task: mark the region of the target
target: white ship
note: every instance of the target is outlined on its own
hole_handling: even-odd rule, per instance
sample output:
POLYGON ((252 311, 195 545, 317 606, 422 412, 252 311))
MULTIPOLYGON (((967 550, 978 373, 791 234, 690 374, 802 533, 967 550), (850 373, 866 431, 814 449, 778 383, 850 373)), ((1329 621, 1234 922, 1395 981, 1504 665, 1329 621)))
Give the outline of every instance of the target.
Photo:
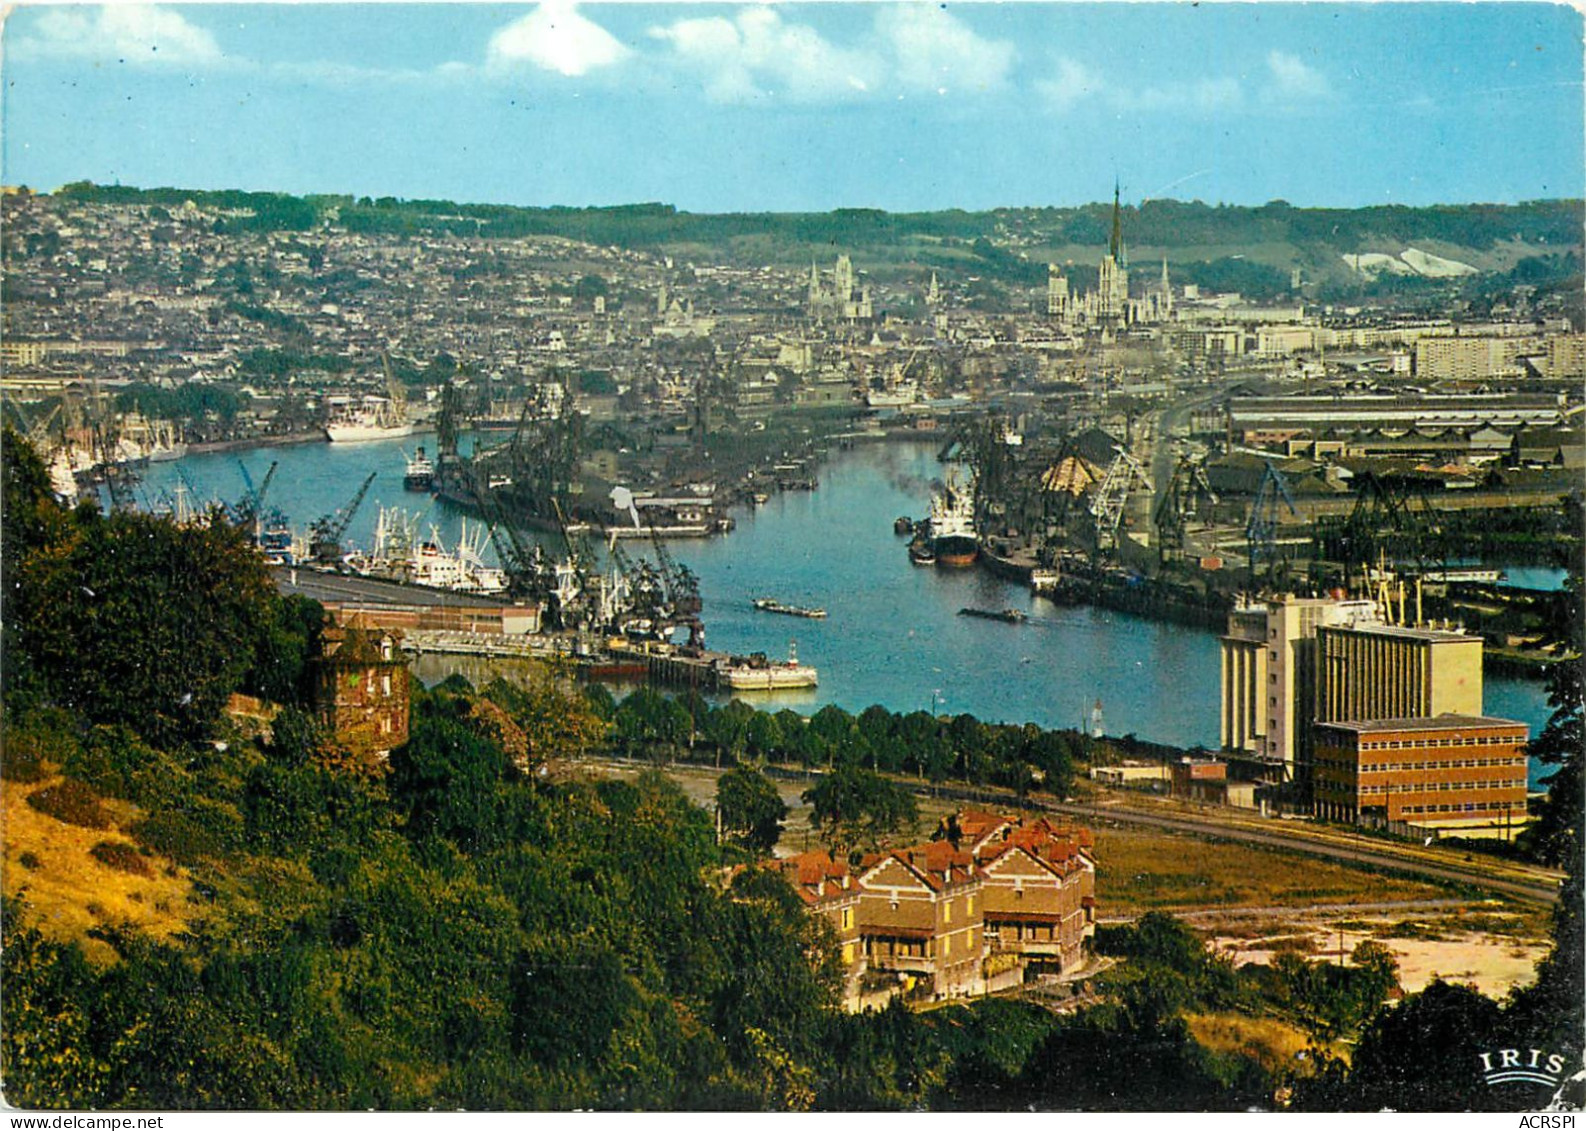
POLYGON ((374 395, 366 395, 357 401, 347 397, 328 397, 331 415, 323 429, 331 442, 359 442, 392 439, 410 435, 417 431, 417 424, 408 418, 405 405, 401 401, 374 395))
POLYGON ((480 594, 497 594, 506 591, 507 581, 504 570, 484 564, 483 549, 489 532, 482 525, 471 528, 465 519, 460 539, 454 550, 448 552, 433 525, 427 538, 418 538, 418 519, 397 508, 381 507, 377 523, 373 550, 367 557, 355 556, 348 562, 356 572, 428 587, 480 594))
POLYGON ((145 448, 146 458, 151 463, 170 462, 180 459, 186 455, 188 448, 186 443, 181 440, 178 428, 169 422, 162 421, 157 423, 145 448))
POLYGON ((818 676, 816 668, 798 663, 796 645, 790 644, 788 660, 784 662, 769 660, 762 652, 747 657, 733 656, 715 661, 717 680, 735 690, 781 690, 817 687, 818 676))

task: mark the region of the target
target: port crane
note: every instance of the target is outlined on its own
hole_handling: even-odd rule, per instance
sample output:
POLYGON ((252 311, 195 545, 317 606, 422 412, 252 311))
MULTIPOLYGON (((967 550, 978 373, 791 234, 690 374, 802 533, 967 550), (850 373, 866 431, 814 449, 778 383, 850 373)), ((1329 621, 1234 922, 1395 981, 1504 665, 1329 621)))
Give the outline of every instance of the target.
POLYGON ((1089 509, 1096 522, 1096 541, 1098 550, 1105 551, 1116 550, 1118 543, 1118 533, 1130 488, 1136 482, 1149 483, 1148 476, 1138 460, 1120 445, 1114 445, 1115 456, 1109 466, 1100 486, 1093 496, 1089 509))
POLYGON ((339 564, 342 556, 340 542, 378 473, 371 472, 348 503, 333 515, 325 515, 310 526, 309 553, 314 560, 327 565, 339 564))
POLYGON ((1298 518, 1298 512, 1286 479, 1271 461, 1266 460, 1264 470, 1246 525, 1249 567, 1252 584, 1257 580, 1258 561, 1265 560, 1268 582, 1272 580, 1277 571, 1278 559, 1276 532, 1281 516, 1280 507, 1285 506, 1292 517, 1298 518))
POLYGON ((1348 517, 1327 516, 1317 521, 1316 548, 1325 560, 1342 564, 1346 589, 1360 583, 1369 585, 1371 567, 1376 563, 1414 557, 1417 571, 1422 574, 1446 565, 1445 539, 1439 515, 1425 494, 1398 490, 1374 472, 1364 472, 1356 477, 1355 503, 1348 517))
POLYGON ((1203 462, 1186 454, 1180 458, 1152 517, 1157 529, 1160 561, 1164 564, 1183 560, 1185 535, 1188 520, 1197 516, 1202 505, 1214 506, 1220 501, 1208 480, 1203 462))
POLYGON ((518 532, 506 519, 498 502, 488 494, 481 494, 476 490, 473 497, 488 522, 488 533, 502 568, 506 575, 508 596, 515 599, 528 598, 545 603, 549 589, 543 578, 543 557, 536 548, 525 544, 518 532))
POLYGON ((245 464, 238 459, 238 466, 244 482, 245 490, 243 497, 232 509, 232 522, 239 527, 253 527, 255 538, 264 513, 264 500, 278 468, 278 461, 272 461, 261 484, 257 488, 245 464))

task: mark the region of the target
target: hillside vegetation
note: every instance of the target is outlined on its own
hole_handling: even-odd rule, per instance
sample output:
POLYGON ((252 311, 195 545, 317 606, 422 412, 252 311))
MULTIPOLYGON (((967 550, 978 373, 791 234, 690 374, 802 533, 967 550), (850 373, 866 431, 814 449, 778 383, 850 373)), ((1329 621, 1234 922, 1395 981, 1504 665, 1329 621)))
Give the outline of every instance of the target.
MULTIPOLYGON (((440 233, 487 239, 548 236, 690 257, 708 249, 719 260, 801 266, 846 250, 877 277, 932 268, 973 273, 1034 285, 1044 280, 1047 262, 1093 266, 1111 231, 1110 202, 1066 208, 1016 207, 980 212, 891 213, 873 209, 840 209, 827 213, 688 213, 660 203, 591 208, 538 208, 432 200, 104 186, 77 181, 56 193, 66 200, 179 207, 186 201, 229 212, 219 223, 226 230, 308 231, 328 221, 350 232, 390 235, 440 233)), ((1141 270, 1169 258, 1180 280, 1264 297, 1286 291, 1291 267, 1299 267, 1310 282, 1361 290, 1407 286, 1405 280, 1370 280, 1349 270, 1343 256, 1376 253, 1397 256, 1410 247, 1469 265, 1504 282, 1548 284, 1580 275, 1584 202, 1573 200, 1412 207, 1389 205, 1350 209, 1296 207, 1279 200, 1253 208, 1162 199, 1125 206, 1121 220, 1126 246, 1141 270)))

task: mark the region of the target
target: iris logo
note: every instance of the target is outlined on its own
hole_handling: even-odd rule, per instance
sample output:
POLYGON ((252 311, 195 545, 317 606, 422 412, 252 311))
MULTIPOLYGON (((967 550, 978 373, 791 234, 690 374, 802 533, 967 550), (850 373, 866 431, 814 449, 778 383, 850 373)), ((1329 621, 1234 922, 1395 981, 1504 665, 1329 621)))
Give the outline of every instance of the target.
POLYGON ((1487 1084, 1492 1085, 1516 1082, 1527 1082, 1555 1086, 1559 1085, 1564 1067, 1564 1057, 1559 1054, 1546 1054, 1544 1050, 1532 1048, 1525 1051, 1510 1048, 1478 1054, 1483 1066, 1483 1075, 1487 1084))

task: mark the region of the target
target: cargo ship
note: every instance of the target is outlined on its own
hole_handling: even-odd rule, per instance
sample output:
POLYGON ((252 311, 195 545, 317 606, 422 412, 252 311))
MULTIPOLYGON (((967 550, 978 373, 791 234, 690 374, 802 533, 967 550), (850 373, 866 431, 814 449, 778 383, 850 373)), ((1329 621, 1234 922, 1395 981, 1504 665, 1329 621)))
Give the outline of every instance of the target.
POLYGON ((1028 619, 1028 614, 1018 609, 1009 608, 997 611, 965 607, 959 610, 958 615, 1001 621, 1013 624, 1022 623, 1028 619))
POLYGON ((333 442, 364 442, 399 438, 417 432, 417 424, 408 418, 403 404, 390 398, 368 395, 355 402, 347 397, 332 397, 327 400, 332 411, 324 427, 328 439, 333 442))
POLYGON ((969 487, 955 482, 951 476, 940 493, 933 496, 929 524, 932 555, 936 565, 951 568, 963 568, 973 565, 979 554, 979 545, 973 513, 973 492, 969 487))
POLYGON ((419 446, 413 457, 405 457, 406 464, 403 485, 406 490, 415 491, 428 491, 433 487, 435 476, 435 464, 427 455, 423 446, 419 446))

